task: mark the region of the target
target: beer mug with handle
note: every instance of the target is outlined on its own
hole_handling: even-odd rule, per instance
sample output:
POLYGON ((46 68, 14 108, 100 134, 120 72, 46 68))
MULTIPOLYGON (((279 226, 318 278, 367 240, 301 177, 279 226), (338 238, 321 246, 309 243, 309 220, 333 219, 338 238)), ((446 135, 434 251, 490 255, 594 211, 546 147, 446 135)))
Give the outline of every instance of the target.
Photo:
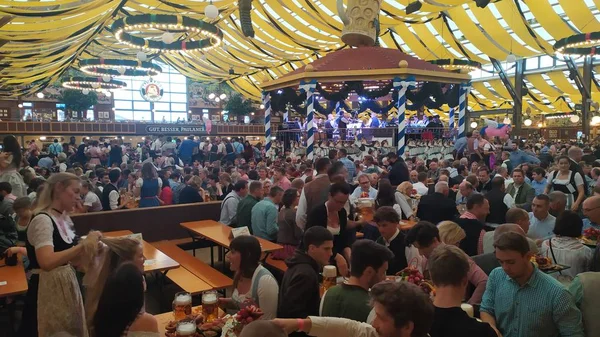
POLYGON ((185 318, 192 313, 192 295, 187 292, 177 292, 172 304, 174 317, 175 321, 179 321, 185 318))
POLYGON ((218 296, 216 291, 211 290, 203 293, 202 296, 202 311, 204 318, 204 322, 209 323, 218 318, 218 296))

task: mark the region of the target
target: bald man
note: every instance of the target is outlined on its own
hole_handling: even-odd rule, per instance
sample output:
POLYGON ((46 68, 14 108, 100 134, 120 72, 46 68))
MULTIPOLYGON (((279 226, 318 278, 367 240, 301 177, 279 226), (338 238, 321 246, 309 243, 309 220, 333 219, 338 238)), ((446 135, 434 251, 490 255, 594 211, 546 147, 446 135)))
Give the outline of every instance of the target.
POLYGON ((583 213, 586 218, 583 221, 583 230, 590 228, 594 228, 600 230, 600 196, 592 196, 583 201, 583 213))
MULTIPOLYGON (((526 233, 521 226, 513 223, 506 223, 508 224, 503 224, 497 227, 494 231, 486 232, 483 238, 483 244, 484 254, 493 253, 495 250, 493 245, 495 241, 499 238, 501 234, 508 232, 516 232, 525 236, 526 236, 526 233)), ((535 241, 527 237, 531 253, 532 252, 536 255, 539 251, 535 241)), ((517 208, 512 208, 523 211, 528 218, 527 212, 517 208)), ((507 216, 508 219, 508 213, 507 216)))

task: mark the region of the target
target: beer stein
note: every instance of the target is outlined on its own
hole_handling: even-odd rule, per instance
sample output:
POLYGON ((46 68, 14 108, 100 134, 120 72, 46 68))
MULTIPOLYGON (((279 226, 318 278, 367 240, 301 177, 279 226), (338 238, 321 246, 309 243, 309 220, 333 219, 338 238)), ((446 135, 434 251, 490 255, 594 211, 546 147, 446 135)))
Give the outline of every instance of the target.
POLYGON ((326 265, 328 266, 324 266, 322 276, 323 274, 323 287, 324 291, 326 291, 330 288, 336 285, 337 274, 337 270, 335 266, 331 265, 326 265))
POLYGON ((177 323, 176 330, 176 336, 179 337, 191 337, 195 336, 197 328, 196 322, 194 320, 186 319, 177 323))
POLYGON ((359 216, 360 220, 368 222, 370 222, 373 220, 374 212, 374 200, 370 198, 359 198, 357 201, 357 209, 359 216))
POLYGON ((172 303, 174 318, 175 321, 179 321, 185 318, 192 313, 192 295, 187 292, 178 292, 175 296, 173 303, 172 303))
POLYGON ((218 299, 217 292, 213 290, 207 291, 202 294, 202 311, 204 318, 204 322, 209 323, 218 318, 218 299))

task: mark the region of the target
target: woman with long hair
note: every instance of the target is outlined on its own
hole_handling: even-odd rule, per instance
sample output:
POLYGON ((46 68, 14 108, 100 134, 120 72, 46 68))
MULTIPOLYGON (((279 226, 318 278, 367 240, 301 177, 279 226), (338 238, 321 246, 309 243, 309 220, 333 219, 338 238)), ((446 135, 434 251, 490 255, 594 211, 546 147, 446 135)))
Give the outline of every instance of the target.
POLYGON ((277 310, 279 289, 277 282, 271 273, 259 263, 261 256, 261 247, 259 242, 255 236, 239 236, 230 242, 230 268, 234 273, 234 290, 231 298, 225 298, 220 300, 221 304, 226 308, 236 312, 246 304, 254 304, 260 308, 265 313, 260 319, 269 320, 275 318, 277 314, 277 310))
POLYGON ((162 185, 162 180, 158 179, 157 171, 153 164, 149 162, 143 164, 141 172, 142 176, 136 182, 135 196, 140 196, 139 208, 152 207, 160 206, 160 203, 158 197, 161 191, 162 185))
POLYGON ((248 142, 250 141, 245 141, 244 144, 244 149, 243 156, 247 163, 250 159, 254 158, 254 151, 252 145, 248 142))
POLYGON ((158 323, 155 317, 143 311, 144 305, 144 299, 145 283, 142 271, 135 264, 127 262, 120 265, 110 274, 103 289, 102 294, 98 302, 97 309, 93 318, 93 331, 95 337, 159 337, 158 323))
POLYGON ((144 269, 144 258, 142 245, 140 241, 132 238, 122 237, 116 238, 104 238, 100 239, 102 246, 94 257, 90 259, 91 263, 83 280, 83 284, 86 288, 85 309, 86 319, 89 326, 92 327, 98 304, 101 297, 110 274, 121 264, 125 262, 131 262, 135 264, 142 273, 144 269))
POLYGON ((282 200, 283 207, 279 211, 277 223, 278 223, 279 230, 277 234, 277 243, 283 246, 283 249, 273 252, 273 259, 285 260, 294 255, 295 251, 300 245, 303 233, 296 223, 296 208, 299 202, 299 195, 298 190, 294 188, 290 188, 284 192, 282 200))
MULTIPOLYGON (((393 187, 388 179, 380 179, 378 186, 379 188, 377 196, 375 200, 375 205, 376 209, 383 206, 389 206, 393 207, 401 218, 406 220, 410 219, 414 216, 412 209, 407 200, 407 196, 403 193, 396 191, 393 187)), ((401 184, 398 188, 399 189, 406 186, 401 184)), ((403 192, 409 193, 406 187, 403 192)), ((412 185, 410 185, 411 189, 412 191, 412 185)))
POLYGON ((173 193, 168 180, 164 177, 159 177, 162 181, 162 186, 160 196, 160 201, 161 199, 163 205, 172 205, 173 203, 173 193))
POLYGON ((78 282, 72 265, 87 266, 86 261, 82 261, 82 257, 92 256, 97 249, 100 232, 91 231, 86 238, 77 244, 73 230, 73 222, 67 213, 72 212, 79 198, 81 183, 78 177, 69 173, 56 173, 49 178, 46 186, 38 197, 34 215, 27 229, 26 248, 32 274, 26 296, 19 336, 51 336, 59 332, 66 332, 74 336, 88 336, 88 330, 86 325, 82 298, 78 282))
POLYGON ((1 154, 2 156, 0 162, 0 182, 7 182, 11 184, 12 190, 12 194, 18 197, 22 197, 27 196, 27 187, 24 182, 23 178, 18 171, 21 165, 22 155, 21 148, 18 142, 14 136, 10 135, 3 138, 3 149, 1 154))

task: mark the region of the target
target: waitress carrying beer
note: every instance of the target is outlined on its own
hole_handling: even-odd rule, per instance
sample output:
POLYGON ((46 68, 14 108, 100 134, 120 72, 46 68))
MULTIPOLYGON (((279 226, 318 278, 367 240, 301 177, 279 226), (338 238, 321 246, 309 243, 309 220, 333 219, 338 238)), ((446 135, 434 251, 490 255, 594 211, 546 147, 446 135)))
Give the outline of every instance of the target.
POLYGON ((96 249, 101 233, 93 231, 78 245, 74 240, 73 223, 67 213, 72 211, 80 197, 81 182, 77 176, 69 173, 55 173, 47 180, 47 186, 38 198, 38 204, 27 230, 26 247, 32 273, 26 296, 19 336, 28 337, 41 337, 52 336, 60 332, 67 333, 71 335, 87 337, 88 333, 85 321, 82 297, 73 266, 78 264, 78 257, 96 249))

